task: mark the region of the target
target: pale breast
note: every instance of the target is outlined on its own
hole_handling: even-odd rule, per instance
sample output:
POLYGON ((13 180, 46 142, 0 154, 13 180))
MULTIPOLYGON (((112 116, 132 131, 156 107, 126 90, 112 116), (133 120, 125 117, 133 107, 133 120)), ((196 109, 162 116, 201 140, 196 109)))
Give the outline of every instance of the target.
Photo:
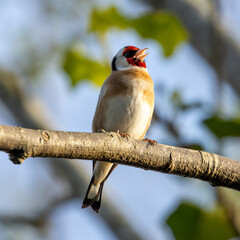
POLYGON ((133 96, 122 96, 120 95, 109 99, 108 104, 106 110, 104 114, 104 120, 105 118, 104 126, 107 131, 115 131, 119 130, 122 133, 126 133, 135 138, 140 138, 143 134, 145 130, 149 120, 152 114, 152 110, 147 102, 143 100, 142 94, 140 93, 133 96))
POLYGON ((105 129, 107 131, 115 131, 119 130, 121 133, 125 133, 129 134, 132 138, 142 138, 145 134, 151 120, 153 109, 154 95, 153 90, 153 86, 152 81, 149 75, 150 83, 139 78, 139 76, 131 76, 134 74, 130 72, 123 77, 123 73, 118 79, 114 78, 107 79, 102 88, 100 96, 99 101, 95 114, 93 122, 93 131, 96 131, 101 128, 105 129), (151 100, 149 102, 149 95, 151 100))

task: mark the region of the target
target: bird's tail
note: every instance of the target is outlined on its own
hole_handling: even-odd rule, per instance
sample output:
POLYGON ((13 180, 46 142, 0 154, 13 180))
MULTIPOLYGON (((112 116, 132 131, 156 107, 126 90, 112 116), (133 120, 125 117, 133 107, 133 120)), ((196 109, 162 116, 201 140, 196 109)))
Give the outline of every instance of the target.
POLYGON ((90 206, 91 206, 94 211, 98 213, 99 210, 101 205, 102 194, 103 186, 105 181, 101 182, 100 184, 96 186, 93 184, 94 180, 94 176, 93 176, 90 183, 88 188, 87 191, 86 195, 83 201, 82 208, 86 208, 90 206))

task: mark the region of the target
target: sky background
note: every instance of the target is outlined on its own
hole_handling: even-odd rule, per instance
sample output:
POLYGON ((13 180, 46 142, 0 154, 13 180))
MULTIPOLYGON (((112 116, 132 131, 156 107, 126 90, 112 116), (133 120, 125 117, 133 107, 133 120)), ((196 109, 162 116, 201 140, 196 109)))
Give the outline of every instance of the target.
MULTIPOLYGON (((0 5, 1 12, 0 19, 0 67, 17 73, 22 77, 34 102, 28 104, 37 104, 44 108, 48 114, 47 119, 52 122, 53 128, 58 130, 90 132, 92 120, 100 89, 88 81, 83 82, 72 88, 68 77, 61 67, 61 57, 56 50, 52 49, 53 45, 61 48, 73 40, 68 37, 74 35, 74 40, 79 37, 83 41, 77 47, 84 49, 92 58, 99 59, 107 56, 109 63, 118 50, 126 45, 133 45, 142 48, 148 47, 147 67, 157 89, 161 89, 156 96, 156 107, 167 116, 174 118, 169 100, 172 91, 179 90, 182 94, 185 102, 203 102, 210 111, 215 106, 217 81, 215 72, 188 43, 181 44, 170 58, 163 57, 161 46, 152 40, 144 40, 133 30, 119 31, 113 28, 106 36, 107 53, 102 53, 99 44, 94 36, 83 36, 87 26, 88 15, 92 6, 101 6, 116 5, 126 14, 138 15, 147 9, 145 5, 136 1, 93 1, 81 3, 81 15, 76 8, 76 16, 67 17, 68 11, 76 1, 59 1, 59 8, 57 13, 49 18, 39 1, 23 0, 18 1, 10 0, 1 0, 0 5), (27 70, 30 56, 29 52, 36 53, 37 58, 30 60, 40 64, 44 70, 37 74, 31 81, 28 77, 27 70), (41 61, 47 56, 48 52, 54 53, 45 61, 41 61), (62 21, 59 12, 65 16, 62 21)), ((136 229, 149 239, 173 239, 172 235, 164 221, 182 200, 192 201, 207 209, 211 209, 215 200, 215 195, 210 186, 204 182, 123 166, 118 166, 105 185, 103 197, 107 195, 122 211, 136 229)), ((27 214, 43 208, 53 198, 63 195, 67 188, 48 168, 45 160, 29 159, 20 166, 16 166, 7 160, 7 154, 0 153, 0 185, 1 193, 0 215, 17 214, 27 214)), ((72 239, 116 239, 109 228, 105 225, 101 218, 89 209, 81 210, 81 199, 74 199, 56 209, 49 220, 49 231, 47 239, 59 240, 72 239)), ((209 152, 217 148, 214 138, 201 124, 201 120, 207 116, 200 109, 181 115, 181 119, 176 119, 180 131, 186 142, 194 141, 203 144, 209 152)), ((240 42, 240 2, 232 0, 222 1, 221 15, 224 27, 240 42)), ((165 130, 153 123, 146 136, 161 143, 174 144, 165 130)), ((222 96, 226 105, 226 111, 234 112, 237 106, 236 97, 233 90, 226 86, 222 96)), ((15 227, 20 239, 45 239, 33 228, 27 227, 15 227)), ((13 117, 4 105, 0 101, 0 124, 17 125, 13 117)), ((239 152, 233 147, 240 143, 235 141, 234 146, 230 140, 229 145, 224 151, 226 156, 237 160, 239 152)), ((11 239, 12 232, 7 230, 0 225, 0 239, 11 239)), ((78 161, 87 173, 91 174, 91 161, 78 161)))

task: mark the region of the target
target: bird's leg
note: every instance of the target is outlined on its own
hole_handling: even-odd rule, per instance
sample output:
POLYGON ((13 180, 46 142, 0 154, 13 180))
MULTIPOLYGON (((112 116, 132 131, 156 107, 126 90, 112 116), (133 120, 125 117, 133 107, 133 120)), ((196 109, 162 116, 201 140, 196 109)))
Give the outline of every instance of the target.
POLYGON ((100 129, 96 132, 99 133, 103 133, 111 136, 112 137, 114 136, 110 133, 112 132, 108 132, 103 129, 100 129))
POLYGON ((123 138, 127 138, 131 136, 128 134, 122 133, 121 134, 119 130, 117 130, 117 134, 121 135, 123 138))
POLYGON ((146 138, 142 140, 144 141, 148 141, 147 142, 151 144, 149 145, 153 145, 157 143, 157 141, 146 138))
POLYGON ((99 133, 106 133, 106 132, 104 129, 100 129, 96 132, 99 133))

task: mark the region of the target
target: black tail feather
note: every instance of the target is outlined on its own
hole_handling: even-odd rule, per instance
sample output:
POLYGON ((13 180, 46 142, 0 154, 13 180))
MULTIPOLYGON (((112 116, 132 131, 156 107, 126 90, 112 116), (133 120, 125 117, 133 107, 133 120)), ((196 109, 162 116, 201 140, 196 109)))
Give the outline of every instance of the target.
POLYGON ((96 195, 96 198, 90 199, 88 197, 89 192, 92 184, 94 180, 94 176, 92 176, 91 180, 89 185, 85 196, 82 204, 82 208, 86 208, 92 204, 96 199, 97 197, 96 195))
POLYGON ((96 199, 91 205, 92 209, 96 212, 98 213, 101 206, 102 194, 102 192, 104 184, 105 181, 103 181, 100 186, 100 187, 97 198, 96 199))
POLYGON ((94 211, 98 213, 101 206, 102 194, 104 184, 107 179, 113 170, 116 168, 117 164, 114 164, 110 170, 106 177, 100 184, 100 186, 97 195, 93 199, 89 199, 88 196, 91 186, 94 180, 94 174, 93 176, 88 187, 87 192, 83 201, 82 208, 86 208, 90 206, 91 206, 94 211))

